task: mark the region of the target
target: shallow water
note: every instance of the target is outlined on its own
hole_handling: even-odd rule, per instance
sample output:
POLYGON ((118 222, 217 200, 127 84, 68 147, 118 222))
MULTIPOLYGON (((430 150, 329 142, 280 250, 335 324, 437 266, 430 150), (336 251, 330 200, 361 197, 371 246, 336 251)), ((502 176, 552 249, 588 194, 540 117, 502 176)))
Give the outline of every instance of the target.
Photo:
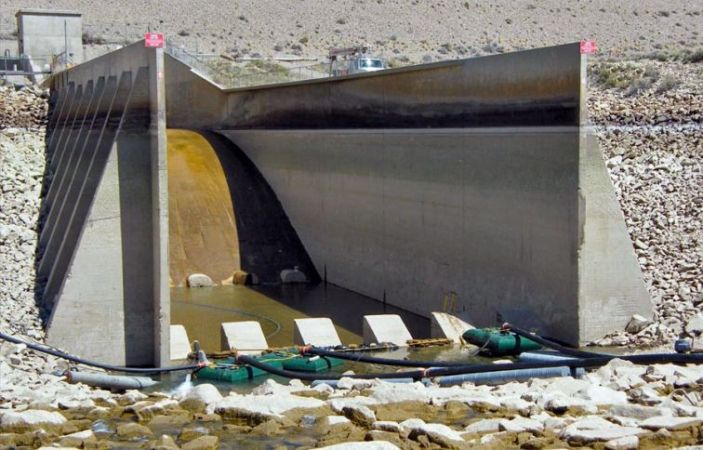
POLYGON ((264 286, 252 288, 243 286, 220 286, 199 289, 171 288, 171 323, 184 325, 191 340, 198 340, 206 352, 221 351, 220 325, 224 322, 252 320, 259 320, 270 347, 293 346, 293 319, 309 317, 330 317, 335 324, 341 341, 345 344, 359 344, 362 340, 362 317, 367 314, 400 314, 414 338, 429 337, 429 319, 420 316, 330 284, 321 283, 315 286, 303 285, 288 285, 264 286))

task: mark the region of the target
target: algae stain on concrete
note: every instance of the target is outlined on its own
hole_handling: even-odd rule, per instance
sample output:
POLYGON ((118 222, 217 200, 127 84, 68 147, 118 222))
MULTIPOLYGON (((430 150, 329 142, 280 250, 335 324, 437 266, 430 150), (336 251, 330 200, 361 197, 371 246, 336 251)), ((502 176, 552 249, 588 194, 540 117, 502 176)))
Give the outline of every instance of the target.
POLYGON ((168 150, 169 230, 169 266, 172 285, 182 286, 186 277, 192 273, 205 273, 217 283, 231 276, 235 271, 240 269, 240 257, 238 236, 234 208, 225 174, 215 151, 207 140, 199 133, 187 130, 167 129, 168 150))

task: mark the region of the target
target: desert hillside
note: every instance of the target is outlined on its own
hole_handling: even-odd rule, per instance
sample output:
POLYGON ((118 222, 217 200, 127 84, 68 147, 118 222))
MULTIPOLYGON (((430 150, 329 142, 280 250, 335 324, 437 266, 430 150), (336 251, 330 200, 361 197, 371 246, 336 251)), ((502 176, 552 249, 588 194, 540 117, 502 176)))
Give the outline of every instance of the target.
POLYGON ((124 0, 108 3, 97 0, 4 0, 0 6, 0 33, 9 38, 14 28, 14 13, 21 8, 73 9, 83 13, 87 42, 123 44, 139 37, 147 30, 164 32, 173 44, 203 53, 262 56, 267 57, 284 54, 295 54, 312 58, 325 55, 331 46, 368 45, 377 53, 401 63, 445 59, 557 44, 585 39, 596 39, 602 55, 610 57, 629 56, 654 52, 678 52, 684 49, 700 46, 703 29, 703 2, 678 0, 646 0, 631 2, 561 0, 435 1, 403 0, 287 0, 195 1, 173 0, 167 2, 124 0))

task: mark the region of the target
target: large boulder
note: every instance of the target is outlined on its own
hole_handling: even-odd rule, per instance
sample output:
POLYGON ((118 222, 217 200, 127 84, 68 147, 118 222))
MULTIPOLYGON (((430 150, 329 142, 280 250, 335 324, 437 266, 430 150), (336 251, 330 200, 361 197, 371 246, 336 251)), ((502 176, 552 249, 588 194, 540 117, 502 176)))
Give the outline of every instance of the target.
POLYGON ((588 416, 577 421, 566 427, 560 434, 560 438, 573 445, 586 445, 600 441, 609 441, 629 436, 639 436, 647 433, 647 431, 638 427, 626 427, 618 425, 596 416, 588 416))
POLYGON ((389 442, 385 441, 367 441, 365 442, 349 442, 337 444, 329 446, 322 447, 318 447, 317 450, 399 450, 399 447, 389 442))
POLYGON ((223 397, 217 389, 216 387, 211 384, 201 384, 194 387, 186 394, 182 397, 179 403, 181 408, 195 412, 213 412, 216 404, 222 401, 223 397))
POLYGON ((217 436, 213 436, 209 435, 200 437, 185 444, 181 447, 184 450, 217 450, 219 447, 219 440, 217 436))
POLYGON ((631 317, 631 318, 626 326, 625 331, 632 334, 636 334, 640 332, 646 328, 651 322, 646 318, 640 315, 636 314, 631 317))
POLYGON ((298 408, 308 408, 313 409, 325 406, 325 402, 317 399, 282 394, 278 395, 242 395, 233 394, 222 399, 214 408, 214 412, 222 416, 225 420, 230 419, 243 419, 251 425, 257 425, 268 420, 277 419, 281 419, 285 412, 298 408))
POLYGON ((208 276, 204 274, 199 273, 195 273, 188 276, 187 281, 188 287, 193 288, 197 288, 210 287, 214 286, 212 279, 208 276))
POLYGON ((374 412, 366 406, 360 405, 351 405, 343 408, 342 413, 350 420, 354 423, 360 426, 368 428, 376 421, 376 417, 374 412))
POLYGON ((69 434, 62 437, 59 442, 60 446, 68 447, 87 448, 95 446, 97 443, 97 438, 92 430, 88 429, 88 430, 81 431, 69 434))
POLYGON ((409 438, 416 439, 420 436, 426 436, 432 442, 444 448, 453 448, 459 443, 463 444, 464 442, 463 438, 458 432, 443 424, 435 423, 418 423, 415 425, 406 423, 405 420, 405 427, 410 429, 409 438))
POLYGON ((57 412, 42 410, 31 410, 15 411, 12 410, 4 412, 0 421, 0 431, 20 433, 37 429, 37 428, 52 429, 58 429, 68 421, 64 416, 57 412))

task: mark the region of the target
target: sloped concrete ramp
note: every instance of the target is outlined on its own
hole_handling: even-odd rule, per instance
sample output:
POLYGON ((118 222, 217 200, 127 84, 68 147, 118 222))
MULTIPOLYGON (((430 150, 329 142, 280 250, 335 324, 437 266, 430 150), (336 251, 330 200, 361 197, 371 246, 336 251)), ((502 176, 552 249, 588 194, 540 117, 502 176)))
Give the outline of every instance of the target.
POLYGON ((204 273, 217 282, 232 276, 233 272, 241 269, 237 231, 234 209, 224 172, 215 152, 206 139, 199 134, 188 130, 167 130, 168 146, 169 190, 169 266, 172 285, 183 286, 187 277, 193 273, 204 273))

